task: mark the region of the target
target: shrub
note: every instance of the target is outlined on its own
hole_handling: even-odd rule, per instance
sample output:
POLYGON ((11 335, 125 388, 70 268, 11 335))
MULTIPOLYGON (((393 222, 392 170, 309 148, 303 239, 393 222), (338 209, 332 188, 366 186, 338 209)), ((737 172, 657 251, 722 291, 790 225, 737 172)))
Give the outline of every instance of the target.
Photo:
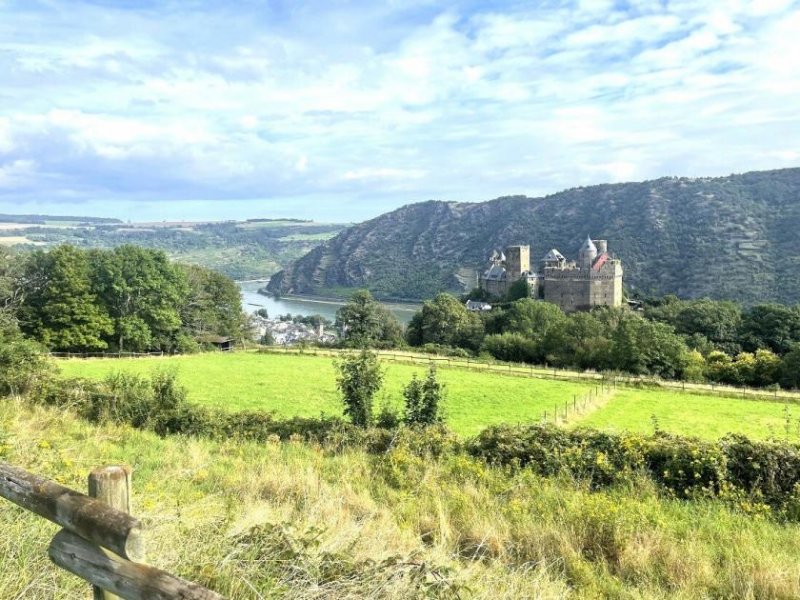
POLYGON ((481 352, 486 352, 494 358, 498 360, 510 362, 526 362, 530 363, 535 362, 538 356, 538 352, 536 342, 522 334, 516 333, 505 333, 485 336, 481 352))
POLYGON ((435 365, 431 365, 424 380, 417 379, 416 374, 404 389, 403 394, 405 401, 405 411, 404 422, 409 425, 429 425, 440 422, 442 419, 439 413, 439 407, 443 400, 444 394, 444 388, 437 378, 435 365))
POLYGON ((337 377, 337 387, 340 391, 345 405, 344 412, 355 426, 366 427, 371 424, 373 399, 383 383, 383 374, 376 354, 365 349, 355 355, 351 355, 334 362, 339 373, 337 377))

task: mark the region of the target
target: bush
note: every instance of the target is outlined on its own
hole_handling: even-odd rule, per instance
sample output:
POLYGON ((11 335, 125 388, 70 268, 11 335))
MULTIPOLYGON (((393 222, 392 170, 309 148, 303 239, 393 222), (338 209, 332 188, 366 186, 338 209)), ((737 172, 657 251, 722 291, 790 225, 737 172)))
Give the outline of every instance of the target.
POLYGON ((365 349, 355 355, 347 356, 339 361, 335 361, 335 365, 339 373, 337 377, 337 387, 341 393, 345 405, 344 412, 355 426, 366 427, 372 423, 372 409, 373 399, 379 390, 383 382, 383 374, 376 354, 365 349))
POLYGON ((0 396, 9 395, 22 395, 29 391, 38 379, 46 375, 48 367, 42 348, 38 344, 23 337, 18 328, 16 320, 0 308, 0 396))
POLYGON ((566 430, 550 425, 536 425, 527 427, 498 426, 486 429, 467 445, 468 453, 496 465, 529 468, 541 475, 567 474, 596 488, 626 481, 635 473, 646 472, 650 478, 669 492, 680 498, 715 497, 732 500, 739 506, 768 506, 779 516, 789 519, 800 519, 800 446, 782 442, 755 442, 741 436, 729 436, 717 442, 706 442, 692 438, 657 434, 648 437, 632 433, 618 435, 589 430, 566 430))
POLYGON ((420 380, 414 375, 411 381, 403 390, 403 394, 405 401, 405 411, 404 422, 409 425, 429 425, 437 423, 442 421, 439 409, 444 397, 444 388, 437 378, 435 365, 431 365, 425 380, 420 380))
POLYGON ((510 362, 520 362, 531 363, 536 362, 538 355, 538 351, 535 341, 519 333, 505 333, 499 334, 489 335, 485 337, 481 351, 489 354, 495 359, 510 362))

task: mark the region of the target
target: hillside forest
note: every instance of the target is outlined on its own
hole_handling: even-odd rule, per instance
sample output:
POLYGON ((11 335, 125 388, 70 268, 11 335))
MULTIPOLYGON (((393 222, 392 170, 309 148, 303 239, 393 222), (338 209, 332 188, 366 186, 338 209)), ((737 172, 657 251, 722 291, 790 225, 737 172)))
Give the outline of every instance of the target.
POLYGON ((344 289, 367 288, 377 297, 387 299, 426 299, 443 290, 460 295, 475 286, 477 273, 484 270, 493 251, 514 244, 531 245, 532 268, 553 247, 572 260, 588 234, 594 239, 607 239, 610 252, 622 261, 629 294, 644 298, 674 294, 682 298, 709 298, 736 301, 746 305, 768 302, 797 303, 800 299, 800 256, 797 250, 797 232, 800 227, 800 169, 786 169, 710 178, 667 177, 650 181, 580 187, 543 197, 507 196, 479 204, 435 201, 412 204, 349 228, 321 245, 271 279, 270 291, 282 294, 335 294, 344 289))

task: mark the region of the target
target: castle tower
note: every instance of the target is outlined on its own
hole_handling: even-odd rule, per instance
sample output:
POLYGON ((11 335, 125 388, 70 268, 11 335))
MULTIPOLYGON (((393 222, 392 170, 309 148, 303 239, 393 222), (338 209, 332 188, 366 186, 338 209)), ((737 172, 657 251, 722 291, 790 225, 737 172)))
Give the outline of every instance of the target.
POLYGON ((598 255, 598 249, 588 235, 586 240, 579 251, 578 258, 578 266, 583 269, 590 269, 598 255))
POLYGON ((608 252, 608 247, 607 240, 593 240, 593 241, 597 248, 598 254, 599 255, 603 254, 608 252))
POLYGON ((513 282, 519 280, 523 273, 530 271, 530 246, 519 246, 509 246, 506 250, 506 268, 509 280, 513 282))

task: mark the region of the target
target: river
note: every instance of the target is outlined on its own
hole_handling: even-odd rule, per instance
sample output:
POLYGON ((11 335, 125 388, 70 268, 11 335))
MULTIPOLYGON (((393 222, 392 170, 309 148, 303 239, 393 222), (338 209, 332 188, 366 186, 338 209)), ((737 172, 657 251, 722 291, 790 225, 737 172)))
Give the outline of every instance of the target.
MULTIPOLYGON (((237 282, 242 295, 242 306, 246 313, 251 314, 261 308, 266 308, 270 317, 273 318, 279 315, 290 313, 294 315, 308 316, 318 314, 334 322, 337 310, 345 303, 343 302, 298 298, 277 298, 256 293, 258 289, 266 285, 267 281, 251 281, 237 282)), ((382 303, 402 324, 407 324, 420 306, 412 304, 402 304, 382 303)))

